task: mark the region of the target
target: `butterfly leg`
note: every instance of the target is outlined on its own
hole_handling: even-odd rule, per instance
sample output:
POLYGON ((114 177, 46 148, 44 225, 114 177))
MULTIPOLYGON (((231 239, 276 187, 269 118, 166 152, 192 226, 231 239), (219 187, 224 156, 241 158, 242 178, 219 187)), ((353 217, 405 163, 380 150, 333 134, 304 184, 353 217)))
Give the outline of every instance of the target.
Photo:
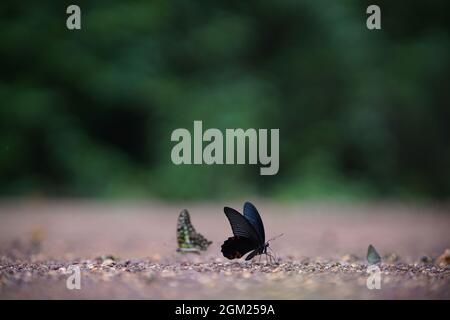
POLYGON ((277 261, 274 255, 268 252, 266 254, 267 258, 269 261, 269 263, 276 263, 277 261))
POLYGON ((272 250, 269 246, 269 250, 273 253, 273 258, 275 263, 279 262, 278 261, 278 258, 274 250, 272 250))

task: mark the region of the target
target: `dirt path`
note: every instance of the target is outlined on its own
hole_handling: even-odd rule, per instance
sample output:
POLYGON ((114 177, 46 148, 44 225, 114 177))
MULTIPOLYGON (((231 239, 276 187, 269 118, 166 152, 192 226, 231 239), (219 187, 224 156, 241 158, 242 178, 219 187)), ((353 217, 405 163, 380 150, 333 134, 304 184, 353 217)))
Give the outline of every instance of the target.
MULTIPOLYGON (((450 218, 445 208, 411 207, 396 205, 347 206, 339 205, 320 206, 316 205, 285 206, 255 201, 265 223, 267 238, 283 232, 284 236, 270 244, 280 258, 279 263, 270 265, 254 262, 230 261, 222 257, 219 246, 232 232, 221 209, 224 204, 183 204, 171 205, 150 203, 132 204, 110 204, 79 202, 62 202, 4 203, 0 205, 0 298, 101 298, 242 299, 293 299, 350 298, 355 299, 384 298, 450 298, 450 267, 437 265, 433 260, 450 246, 450 218), (200 255, 176 253, 175 231, 177 215, 185 207, 189 209, 192 221, 197 230, 214 242, 208 251, 200 255), (382 290, 368 290, 366 284, 367 277, 365 259, 367 247, 371 242, 384 258, 381 268, 382 290), (82 290, 66 289, 67 270, 70 265, 80 266, 82 290)), ((241 202, 226 203, 239 209, 241 202)))

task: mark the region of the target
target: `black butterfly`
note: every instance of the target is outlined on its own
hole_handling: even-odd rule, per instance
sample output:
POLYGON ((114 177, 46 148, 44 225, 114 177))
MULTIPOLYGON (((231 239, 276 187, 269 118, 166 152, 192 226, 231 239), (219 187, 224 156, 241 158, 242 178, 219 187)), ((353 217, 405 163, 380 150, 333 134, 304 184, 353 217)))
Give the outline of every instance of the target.
POLYGON ((198 253, 200 249, 201 250, 206 250, 212 242, 208 240, 199 233, 197 233, 195 229, 191 223, 190 218, 188 211, 185 208, 180 214, 178 218, 177 225, 177 235, 178 247, 177 251, 184 252, 194 252, 198 253))
POLYGON ((234 209, 228 207, 224 207, 224 212, 230 223, 234 236, 227 239, 221 247, 221 251, 226 258, 231 259, 236 259, 240 258, 248 252, 252 251, 246 258, 245 260, 250 260, 257 255, 266 254, 271 260, 272 256, 267 251, 269 245, 269 241, 265 242, 265 235, 264 226, 257 210, 254 205, 247 201, 244 205, 244 213, 243 215, 234 209))

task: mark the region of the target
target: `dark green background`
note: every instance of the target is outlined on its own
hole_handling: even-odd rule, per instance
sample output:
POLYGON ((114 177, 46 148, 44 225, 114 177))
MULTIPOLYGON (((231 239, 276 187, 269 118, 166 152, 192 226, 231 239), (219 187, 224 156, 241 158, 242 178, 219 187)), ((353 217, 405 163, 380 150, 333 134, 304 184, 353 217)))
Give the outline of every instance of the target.
POLYGON ((0 24, 0 196, 118 197, 184 199, 246 198, 255 195, 289 200, 306 199, 447 199, 450 193, 450 108, 450 25, 448 1, 191 1, 35 1, 31 2, 2 1, 0 24), (280 170, 277 176, 259 176, 259 166, 174 166, 170 158, 172 130, 182 127, 192 131, 193 120, 202 120, 205 128, 280 128, 280 170), (66 27, 66 6, 79 3, 82 11, 82 31, 69 31, 66 27), (366 27, 366 9, 369 4, 380 4, 382 12, 382 31, 369 31, 366 27))

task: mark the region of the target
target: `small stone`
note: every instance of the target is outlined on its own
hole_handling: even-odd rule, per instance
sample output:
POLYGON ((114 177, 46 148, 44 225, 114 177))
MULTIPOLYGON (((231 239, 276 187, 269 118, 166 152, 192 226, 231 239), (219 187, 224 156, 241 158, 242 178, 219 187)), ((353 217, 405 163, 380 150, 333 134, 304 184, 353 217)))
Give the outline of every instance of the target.
POLYGON ((421 264, 422 263, 429 264, 433 262, 433 259, 431 257, 424 255, 426 256, 422 256, 420 259, 421 264))
POLYGON ((387 263, 392 264, 397 262, 400 261, 400 257, 395 253, 389 253, 391 254, 386 254, 383 258, 383 260, 387 263))
POLYGON ((153 260, 158 261, 160 261, 162 257, 161 256, 161 255, 157 253, 152 256, 153 260))
POLYGON ((102 262, 102 266, 111 266, 115 264, 114 260, 112 259, 106 259, 102 262))
POLYGON ((175 272, 174 272, 170 270, 164 270, 161 272, 161 276, 165 278, 172 278, 176 276, 175 272))
POLYGON ((119 259, 113 255, 104 255, 97 257, 95 260, 99 262, 103 262, 102 263, 107 260, 117 261, 119 259))
POLYGON ((341 257, 341 261, 348 263, 350 263, 354 262, 358 260, 358 257, 356 255, 352 254, 347 254, 341 257))

